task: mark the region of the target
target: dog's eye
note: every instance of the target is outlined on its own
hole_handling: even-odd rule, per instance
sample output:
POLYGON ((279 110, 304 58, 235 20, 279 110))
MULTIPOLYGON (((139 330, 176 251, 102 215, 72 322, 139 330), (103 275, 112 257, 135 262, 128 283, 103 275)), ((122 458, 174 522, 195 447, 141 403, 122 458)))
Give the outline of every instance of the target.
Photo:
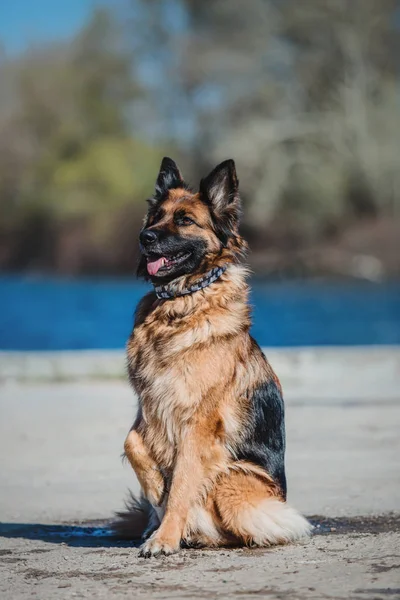
POLYGON ((187 216, 183 216, 178 219, 178 225, 181 225, 186 226, 194 224, 194 222, 191 218, 187 216))

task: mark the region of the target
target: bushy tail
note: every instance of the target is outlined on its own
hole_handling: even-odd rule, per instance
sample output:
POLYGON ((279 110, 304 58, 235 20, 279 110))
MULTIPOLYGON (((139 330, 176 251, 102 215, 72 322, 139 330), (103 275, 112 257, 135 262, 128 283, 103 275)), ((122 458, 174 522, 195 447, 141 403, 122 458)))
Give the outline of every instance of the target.
POLYGON ((151 505, 144 497, 136 498, 130 490, 128 499, 125 503, 125 510, 116 513, 116 520, 111 524, 111 528, 115 536, 121 539, 137 540, 141 538, 143 534, 148 527, 151 509, 151 505))
POLYGON ((270 498, 265 500, 256 507, 248 507, 241 512, 238 522, 242 536, 252 544, 259 546, 266 546, 278 544, 284 544, 301 540, 309 536, 313 528, 311 524, 298 512, 286 503, 274 498, 270 498))

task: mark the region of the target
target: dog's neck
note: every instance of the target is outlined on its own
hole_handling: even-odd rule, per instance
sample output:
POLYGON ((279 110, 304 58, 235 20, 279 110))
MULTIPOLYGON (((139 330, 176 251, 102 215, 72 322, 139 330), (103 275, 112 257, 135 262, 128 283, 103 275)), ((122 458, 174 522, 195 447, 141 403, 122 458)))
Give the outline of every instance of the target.
MULTIPOLYGON (((250 308, 248 304, 248 296, 249 290, 246 280, 249 274, 247 267, 239 264, 228 264, 226 269, 214 283, 202 289, 198 292, 177 296, 170 300, 158 299, 154 302, 155 292, 149 296, 149 300, 153 299, 149 307, 148 319, 147 323, 157 323, 158 328, 162 320, 166 326, 170 336, 172 332, 180 333, 176 327, 171 328, 171 324, 176 323, 181 319, 185 319, 185 331, 196 330, 196 340, 207 339, 210 335, 216 337, 231 335, 249 329, 251 323, 250 318, 250 308)), ((179 283, 181 288, 188 287, 197 280, 192 276, 191 280, 182 277, 179 283)))
POLYGON ((155 292, 159 300, 171 299, 192 294, 197 292, 209 286, 222 276, 221 275, 226 271, 228 266, 226 263, 225 265, 217 266, 207 272, 197 279, 186 285, 179 285, 179 281, 175 280, 165 285, 154 286, 155 292))

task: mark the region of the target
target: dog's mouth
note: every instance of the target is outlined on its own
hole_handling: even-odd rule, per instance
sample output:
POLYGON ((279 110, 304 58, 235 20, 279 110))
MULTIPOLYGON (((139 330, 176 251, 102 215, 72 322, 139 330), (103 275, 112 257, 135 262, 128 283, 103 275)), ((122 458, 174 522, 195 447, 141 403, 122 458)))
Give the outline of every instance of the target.
POLYGON ((147 270, 150 276, 154 276, 158 274, 165 274, 172 270, 177 266, 187 260, 190 256, 192 252, 181 252, 169 257, 162 256, 157 258, 154 256, 150 256, 146 257, 147 263, 147 270))

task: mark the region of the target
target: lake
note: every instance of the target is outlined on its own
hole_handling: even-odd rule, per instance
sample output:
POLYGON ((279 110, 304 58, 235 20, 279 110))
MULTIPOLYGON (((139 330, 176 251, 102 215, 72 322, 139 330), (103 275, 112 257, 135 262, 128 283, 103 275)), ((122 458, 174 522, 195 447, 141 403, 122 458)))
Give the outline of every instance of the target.
MULTIPOLYGON (((17 276, 1 276, 0 281, 0 350, 51 350, 114 349, 123 348, 132 326, 134 309, 141 296, 149 289, 148 285, 129 280, 95 279, 66 280, 47 278, 25 278, 17 276)), ((379 285, 367 283, 319 283, 301 282, 269 283, 254 281, 252 286, 253 324, 252 332, 260 345, 281 347, 300 346, 400 344, 400 283, 387 283, 379 285)))

